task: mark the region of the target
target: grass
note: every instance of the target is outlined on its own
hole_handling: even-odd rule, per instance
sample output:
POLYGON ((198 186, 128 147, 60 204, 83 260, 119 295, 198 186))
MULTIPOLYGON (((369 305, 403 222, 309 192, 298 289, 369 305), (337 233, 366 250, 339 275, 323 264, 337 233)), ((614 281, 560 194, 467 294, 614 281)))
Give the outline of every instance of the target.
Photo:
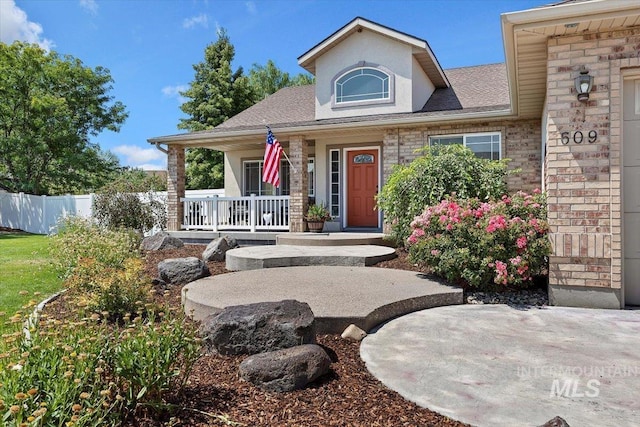
POLYGON ((12 314, 33 299, 39 301, 61 289, 63 284, 57 276, 51 264, 48 249, 49 242, 46 236, 23 233, 0 234, 0 311, 12 314), (21 291, 28 291, 27 295, 20 295, 21 291), (34 296, 34 292, 40 292, 41 295, 34 296))

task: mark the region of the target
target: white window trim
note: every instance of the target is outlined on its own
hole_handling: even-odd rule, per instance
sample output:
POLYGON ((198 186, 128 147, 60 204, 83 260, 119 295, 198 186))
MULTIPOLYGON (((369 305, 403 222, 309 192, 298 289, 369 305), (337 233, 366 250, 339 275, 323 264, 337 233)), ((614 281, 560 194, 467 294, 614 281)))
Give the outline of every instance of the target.
POLYGON ((348 108, 367 105, 376 105, 393 104, 395 101, 395 74, 389 69, 381 65, 362 61, 358 63, 343 69, 337 73, 331 81, 331 99, 332 109, 348 108), (388 76, 389 93, 387 98, 365 100, 338 102, 336 100, 336 89, 337 81, 345 75, 357 69, 373 69, 382 72, 388 76))
POLYGON ((496 135, 499 137, 498 146, 498 152, 499 156, 498 160, 501 160, 503 158, 502 153, 502 133, 498 131, 494 132, 469 133, 455 134, 442 134, 429 136, 429 146, 433 146, 432 141, 433 138, 448 138, 463 137, 463 146, 467 147, 467 137, 486 136, 492 136, 496 135))
MULTIPOLYGON (((245 168, 247 164, 252 163, 259 163, 260 179, 259 183, 260 187, 260 192, 262 192, 263 186, 265 184, 262 180, 262 175, 264 160, 262 159, 247 159, 242 161, 242 169, 241 194, 245 195, 246 185, 247 185, 246 180, 245 168)), ((314 180, 312 188, 313 188, 314 194, 309 194, 309 197, 315 197, 316 183, 316 178, 315 157, 308 157, 308 164, 313 164, 314 170, 314 180)), ((288 160, 285 159, 281 159, 281 165, 288 160)), ((289 174, 293 173, 293 171, 290 167, 289 174)), ((276 193, 280 192, 281 189, 277 189, 276 193)), ((304 172, 308 173, 308 169, 304 172)))

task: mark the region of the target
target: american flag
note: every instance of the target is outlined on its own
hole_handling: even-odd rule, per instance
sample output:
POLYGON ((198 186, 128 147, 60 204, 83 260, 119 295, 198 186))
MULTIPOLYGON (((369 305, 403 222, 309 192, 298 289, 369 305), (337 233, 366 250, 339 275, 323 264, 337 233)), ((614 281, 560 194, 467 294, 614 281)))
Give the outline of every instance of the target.
POLYGON ((268 128, 263 168, 263 182, 271 183, 273 185, 278 188, 280 183, 279 174, 279 168, 282 151, 282 147, 269 128, 268 128))

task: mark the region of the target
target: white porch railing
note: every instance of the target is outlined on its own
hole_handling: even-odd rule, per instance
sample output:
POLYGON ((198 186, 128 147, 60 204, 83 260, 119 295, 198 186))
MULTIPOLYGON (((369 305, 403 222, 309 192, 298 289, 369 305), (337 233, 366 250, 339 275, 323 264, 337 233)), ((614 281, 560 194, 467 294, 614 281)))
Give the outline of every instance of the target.
POLYGON ((252 195, 248 197, 220 197, 215 195, 210 197, 198 198, 187 197, 181 199, 184 210, 184 216, 181 228, 187 230, 247 230, 253 232, 258 230, 269 231, 276 231, 289 230, 289 196, 260 196, 252 195))

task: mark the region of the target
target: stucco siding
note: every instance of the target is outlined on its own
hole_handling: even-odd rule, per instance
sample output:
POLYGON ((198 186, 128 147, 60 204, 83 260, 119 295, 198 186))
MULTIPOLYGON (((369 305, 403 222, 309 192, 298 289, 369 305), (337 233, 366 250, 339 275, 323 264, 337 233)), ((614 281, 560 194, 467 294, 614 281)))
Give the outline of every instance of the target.
POLYGON ((365 29, 361 32, 357 32, 334 47, 316 60, 316 119, 320 119, 406 112, 412 112, 412 62, 411 47, 365 29), (332 80, 342 71, 363 61, 367 63, 380 65, 390 70, 394 75, 394 98, 390 104, 360 105, 336 108, 332 107, 332 80))
POLYGON ((422 109, 436 88, 429 79, 415 58, 412 57, 412 111, 418 111, 422 109))

